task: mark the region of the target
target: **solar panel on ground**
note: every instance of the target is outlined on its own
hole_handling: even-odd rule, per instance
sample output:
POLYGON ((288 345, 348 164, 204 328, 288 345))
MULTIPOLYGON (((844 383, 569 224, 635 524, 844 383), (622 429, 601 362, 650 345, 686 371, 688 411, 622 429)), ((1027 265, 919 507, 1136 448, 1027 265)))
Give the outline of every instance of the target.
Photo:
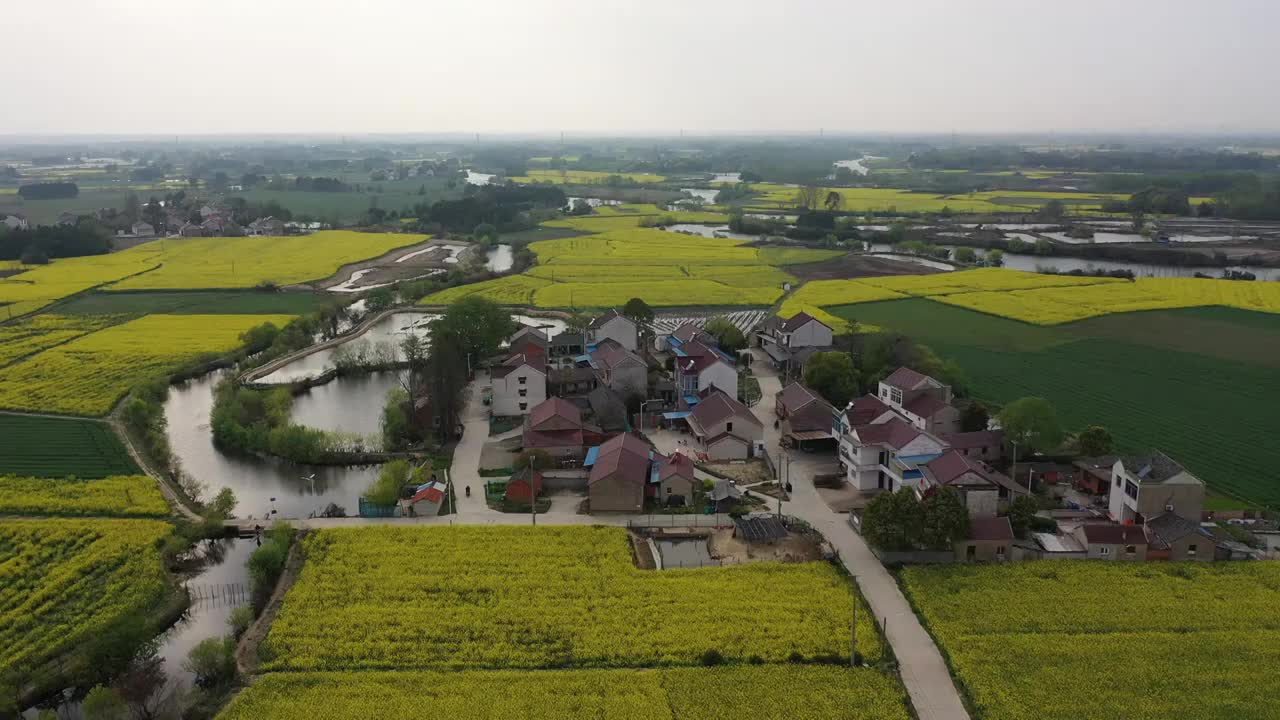
POLYGON ((769 516, 761 517, 747 517, 735 519, 736 533, 738 537, 749 542, 769 542, 786 536, 787 532, 786 528, 778 518, 769 516))

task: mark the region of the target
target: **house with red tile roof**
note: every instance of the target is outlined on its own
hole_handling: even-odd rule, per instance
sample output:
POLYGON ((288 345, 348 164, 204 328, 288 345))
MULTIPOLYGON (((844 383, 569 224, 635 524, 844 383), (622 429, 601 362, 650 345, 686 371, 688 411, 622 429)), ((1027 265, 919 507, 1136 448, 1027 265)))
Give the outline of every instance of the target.
POLYGON ((743 460, 754 456, 754 448, 763 440, 763 424, 745 405, 718 388, 702 392, 686 420, 698 445, 709 458, 717 460, 743 460))
POLYGON ((610 310, 594 319, 587 328, 588 344, 598 343, 606 338, 614 340, 624 348, 632 352, 636 351, 639 345, 639 335, 637 323, 622 315, 615 308, 610 310))
POLYGON ((899 417, 895 416, 884 422, 851 427, 841 435, 838 460, 845 471, 847 480, 852 486, 863 491, 884 490, 894 492, 905 486, 920 489, 923 474, 920 466, 942 455, 948 449, 944 441, 899 417))
POLYGON ((829 441, 835 437, 834 424, 836 420, 836 413, 833 407, 815 392, 800 382, 792 382, 775 395, 775 414, 779 419, 782 439, 793 445, 798 445, 805 442, 829 441))
POLYGON ((533 407, 526 417, 522 432, 523 448, 528 449, 539 449, 547 452, 556 460, 573 459, 581 460, 585 454, 584 441, 584 427, 581 411, 575 404, 558 397, 552 397, 533 407))
POLYGON ((988 517, 971 520, 969 538, 955 541, 953 545, 957 562, 1003 562, 1013 559, 1012 552, 1014 537, 1010 521, 1007 517, 988 517))
POLYGON ((1006 509, 1010 500, 1020 494, 1026 494, 1026 490, 1018 486, 1008 477, 990 468, 980 461, 967 457, 954 449, 949 449, 937 457, 921 465, 922 482, 920 486, 922 496, 945 487, 958 491, 968 510, 971 518, 978 519, 995 517, 1006 509))
POLYGON ((529 503, 541 493, 543 477, 541 472, 525 467, 513 474, 506 485, 505 498, 509 501, 523 503, 529 503))
POLYGON ((650 473, 652 448, 635 434, 628 433, 616 436, 599 446, 588 479, 588 491, 589 505, 592 512, 642 512, 650 473))
POLYGON ((685 504, 692 501, 697 481, 694 469, 694 460, 681 453, 677 452, 667 457, 654 453, 653 461, 647 494, 663 505, 675 504, 675 500, 679 497, 679 504, 685 504))
POLYGON ((1140 561, 1145 561, 1149 543, 1146 531, 1143 526, 1094 523, 1081 524, 1074 530, 1074 534, 1079 541, 1086 546, 1088 559, 1140 561))
POLYGON ((589 365, 595 372, 599 383, 625 398, 636 395, 647 398, 648 380, 648 364, 639 356, 610 338, 600 343, 589 355, 589 365))
POLYGON ((953 398, 950 386, 906 367, 901 367, 879 382, 877 398, 902 414, 917 427, 939 435, 959 432, 959 412, 951 403, 953 398))
POLYGON ((738 393, 738 376, 736 363, 717 347, 695 340, 673 349, 674 380, 680 408, 687 409, 696 404, 698 395, 714 387, 736 398, 738 393))
POLYGON ((967 457, 989 463, 997 461, 1002 457, 1004 434, 1003 430, 983 430, 985 431, 964 432, 947 434, 942 436, 949 446, 967 457))

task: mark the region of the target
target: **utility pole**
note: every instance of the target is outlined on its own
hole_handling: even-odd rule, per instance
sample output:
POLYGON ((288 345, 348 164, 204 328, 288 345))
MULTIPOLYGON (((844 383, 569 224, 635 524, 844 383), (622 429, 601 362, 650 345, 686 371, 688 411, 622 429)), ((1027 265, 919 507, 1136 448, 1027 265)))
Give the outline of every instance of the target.
POLYGON ((857 609, 858 598, 856 592, 857 585, 856 576, 854 576, 854 586, 855 592, 853 597, 851 631, 851 646, 850 663, 851 667, 857 667, 856 635, 857 609))

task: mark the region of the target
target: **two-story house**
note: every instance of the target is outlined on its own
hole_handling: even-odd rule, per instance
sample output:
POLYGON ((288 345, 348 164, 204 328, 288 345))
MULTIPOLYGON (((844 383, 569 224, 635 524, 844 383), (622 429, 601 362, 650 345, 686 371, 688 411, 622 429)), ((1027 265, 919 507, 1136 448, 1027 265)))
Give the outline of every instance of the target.
POLYGON ((922 487, 925 494, 935 488, 951 488, 958 491, 964 502, 971 518, 978 519, 995 517, 1008 508, 1009 501, 1017 494, 1026 492, 1006 476, 990 468, 980 461, 966 456, 956 449, 950 449, 933 459, 919 466, 923 477, 922 487))
POLYGON ((515 416, 528 414, 529 409, 547 400, 547 379, 545 362, 541 357, 533 356, 523 353, 516 353, 492 370, 492 413, 497 416, 515 416))
POLYGON ((834 336, 833 329, 805 312, 800 312, 790 318, 785 319, 775 316, 765 321, 756 335, 761 348, 770 358, 774 366, 780 370, 795 370, 797 354, 803 351, 807 357, 813 350, 831 348, 834 336))
POLYGON ((710 388, 701 394, 686 419, 697 443, 710 458, 718 460, 739 460, 753 457, 755 447, 763 440, 763 424, 746 406, 727 393, 717 388, 710 388))
POLYGON ((1200 520, 1204 496, 1204 483, 1162 452, 1154 451, 1144 455, 1118 458, 1112 468, 1108 508, 1110 518, 1117 523, 1139 525, 1164 513, 1172 513, 1198 524, 1200 520))
POLYGON ((637 395, 647 399, 648 375, 648 367, 644 360, 615 341, 610 338, 599 343, 589 356, 590 367, 595 371, 599 383, 625 398, 637 395))
POLYGON ((548 361, 550 365, 560 368, 573 367, 579 358, 585 355, 587 350, 583 333, 564 332, 551 337, 549 347, 548 361))
POLYGON ((635 352, 639 344, 639 330, 635 322, 619 313, 616 309, 611 309, 602 315, 594 319, 587 328, 588 344, 596 344, 606 339, 610 339, 615 341, 628 351, 635 352))
POLYGON ((942 455, 948 449, 944 441, 899 417, 894 417, 882 423, 848 427, 840 438, 838 461, 845 472, 847 480, 852 486, 862 491, 885 490, 895 492, 905 485, 920 491, 923 477, 921 466, 942 455))
POLYGON ((835 409, 816 393, 802 383, 795 382, 788 385, 775 395, 775 413, 780 423, 781 435, 783 440, 797 446, 807 441, 830 440, 834 435, 835 409))
POLYGON ((713 387, 723 391, 735 399, 738 393, 738 376, 736 366, 732 359, 715 347, 694 340, 675 350, 675 357, 673 361, 674 381, 680 407, 687 408, 697 404, 699 394, 713 387))
POLYGON ((959 429, 959 411, 951 405, 952 392, 950 387, 928 376, 906 367, 900 367, 879 383, 877 398, 902 414, 916 427, 938 435, 957 433, 959 429))

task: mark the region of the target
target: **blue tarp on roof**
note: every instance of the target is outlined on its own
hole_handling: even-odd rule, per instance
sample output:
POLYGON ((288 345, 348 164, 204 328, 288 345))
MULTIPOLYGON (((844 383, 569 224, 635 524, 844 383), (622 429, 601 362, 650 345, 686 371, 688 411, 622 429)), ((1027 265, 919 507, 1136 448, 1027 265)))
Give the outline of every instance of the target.
POLYGON ((691 411, 677 411, 675 412, 664 412, 663 415, 664 419, 671 420, 675 420, 687 418, 691 413, 691 411))
POLYGON ((683 399, 684 399, 685 403, 692 406, 697 404, 701 401, 699 399, 696 395, 690 394, 686 394, 683 399))
POLYGON ((672 346, 672 352, 678 357, 687 357, 687 353, 677 346, 672 346))
POLYGON ((589 363, 591 359, 589 355, 582 355, 574 357, 574 363, 589 363))
POLYGON ((594 465, 598 457, 599 451, 599 447, 597 446, 589 449, 586 454, 584 462, 584 467, 589 467, 594 465))

